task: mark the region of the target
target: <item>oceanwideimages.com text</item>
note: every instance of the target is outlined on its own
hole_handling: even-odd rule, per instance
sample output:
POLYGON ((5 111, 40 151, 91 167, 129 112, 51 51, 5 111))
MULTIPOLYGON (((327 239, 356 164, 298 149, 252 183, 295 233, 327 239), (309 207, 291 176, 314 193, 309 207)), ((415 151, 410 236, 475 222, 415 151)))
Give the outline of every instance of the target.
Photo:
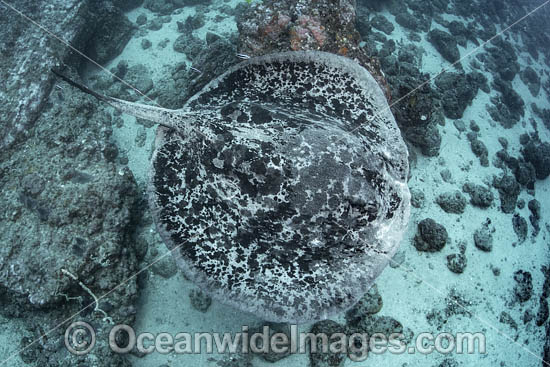
MULTIPOLYGON (((298 325, 290 325, 288 333, 275 332, 267 326, 259 330, 243 326, 239 332, 231 333, 198 332, 192 333, 184 332, 174 333, 162 332, 158 333, 144 332, 136 333, 130 325, 121 324, 111 327, 108 337, 109 346, 114 352, 123 354, 136 350, 142 354, 158 353, 162 354, 243 353, 279 353, 283 354, 324 353, 345 353, 354 361, 364 361, 369 353, 376 354, 390 353, 394 354, 413 353, 429 354, 434 353, 448 354, 452 353, 461 354, 486 353, 486 337, 482 332, 470 333, 420 333, 408 342, 402 333, 373 333, 369 335, 365 333, 324 333, 298 332, 298 325), (121 339, 125 340, 125 345, 118 345, 121 339)), ((81 355, 90 352, 96 343, 95 331, 88 323, 78 321, 70 325, 65 331, 65 345, 71 353, 81 355)))

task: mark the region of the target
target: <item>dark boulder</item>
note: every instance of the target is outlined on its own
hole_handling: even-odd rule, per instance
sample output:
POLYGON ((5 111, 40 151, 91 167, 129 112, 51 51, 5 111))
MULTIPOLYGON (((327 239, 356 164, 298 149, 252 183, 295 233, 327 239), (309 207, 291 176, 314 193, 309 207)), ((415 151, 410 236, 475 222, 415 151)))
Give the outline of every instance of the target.
POLYGON ((142 5, 144 0, 111 0, 115 6, 119 8, 123 11, 127 11, 135 8, 141 5, 142 5))
POLYGON ((434 252, 439 251, 444 247, 448 239, 448 234, 444 226, 436 222, 431 217, 418 222, 418 231, 414 239, 414 245, 418 251, 434 252))
POLYGON ((528 230, 528 226, 527 222, 523 217, 516 213, 515 213, 512 219, 513 228, 520 242, 520 243, 524 242, 527 236, 528 230))
POLYGON ((371 21, 371 25, 375 28, 387 34, 391 34, 395 28, 392 22, 390 22, 387 18, 382 15, 378 14, 371 21))
POLYGON ((531 94, 535 97, 539 94, 541 83, 540 78, 538 74, 532 67, 528 66, 520 73, 520 77, 523 83, 527 85, 531 94))
POLYGON ((465 268, 467 264, 467 260, 465 255, 460 253, 456 253, 447 256, 447 268, 454 273, 459 274, 463 273, 465 268))
POLYGON ((526 161, 531 163, 534 166, 537 179, 542 180, 546 178, 550 175, 550 143, 546 142, 543 143, 532 140, 527 144, 525 145, 522 152, 524 156, 526 161))
MULTIPOLYGON (((460 58, 460 54, 457 43, 456 38, 452 35, 446 32, 441 30, 436 29, 428 32, 428 40, 436 49, 443 57, 443 58, 451 63, 457 62, 460 58)), ((459 64, 458 62, 457 67, 461 68, 460 62, 459 64)))
POLYGON ((483 251, 488 252, 492 250, 493 242, 493 236, 492 234, 495 230, 491 223, 490 219, 487 219, 482 225, 482 226, 475 231, 473 236, 474 238, 474 243, 476 247, 483 251))
POLYGON ((477 72, 467 73, 459 73, 447 72, 436 78, 435 83, 441 93, 440 98, 446 117, 453 119, 458 119, 462 118, 465 109, 470 105, 477 94, 480 87, 487 83, 482 74, 477 72))
POLYGON ((98 8, 97 15, 98 19, 97 21, 99 25, 93 34, 92 43, 87 47, 87 52, 94 60, 100 64, 104 64, 120 54, 134 33, 136 29, 132 22, 130 22, 120 9, 106 2, 104 7, 98 8))
POLYGON ((516 283, 514 287, 514 293, 517 300, 522 303, 527 301, 531 298, 533 291, 532 276, 530 272, 519 270, 514 273, 514 279, 516 283))
POLYGON ((469 194, 471 198, 471 202, 474 206, 482 208, 486 208, 490 207, 494 199, 494 196, 490 189, 486 187, 481 185, 477 185, 469 183, 463 184, 463 191, 469 194))
POLYGON ((467 136, 471 146, 472 152, 480 159, 480 163, 484 168, 489 166, 488 154, 488 150, 486 146, 482 141, 478 139, 477 133, 470 132, 467 136))
POLYGON ((514 211, 520 191, 520 186, 514 177, 509 175, 505 175, 497 179, 496 176, 493 181, 493 186, 498 189, 500 197, 501 205, 501 210, 505 213, 511 213, 514 211))
POLYGON ((448 192, 441 194, 437 197, 436 202, 445 212, 449 213, 460 214, 464 213, 467 204, 467 200, 461 192, 457 190, 458 191, 448 192))

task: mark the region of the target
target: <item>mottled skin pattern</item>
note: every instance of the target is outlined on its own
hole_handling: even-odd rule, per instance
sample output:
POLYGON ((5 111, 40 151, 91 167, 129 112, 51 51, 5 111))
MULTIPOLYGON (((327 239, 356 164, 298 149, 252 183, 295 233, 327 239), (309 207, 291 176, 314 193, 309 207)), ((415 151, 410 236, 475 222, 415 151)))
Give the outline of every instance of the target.
POLYGON ((274 54, 250 59, 232 68, 209 84, 180 110, 169 110, 130 102, 100 95, 59 74, 67 82, 124 112, 159 123, 151 171, 150 200, 159 232, 187 276, 220 301, 270 321, 304 322, 322 319, 351 307, 370 287, 396 251, 409 219, 410 196, 406 182, 408 171, 408 153, 381 89, 369 73, 352 60, 324 52, 306 51, 274 54))
POLYGON ((395 252, 408 221, 409 205, 407 151, 381 90, 367 71, 349 59, 321 52, 293 52, 254 58, 238 65, 205 87, 202 92, 191 98, 182 110, 160 114, 169 118, 158 131, 151 178, 151 201, 160 233, 186 274, 220 301, 257 314, 266 320, 301 322, 321 319, 352 306, 368 289, 395 252))

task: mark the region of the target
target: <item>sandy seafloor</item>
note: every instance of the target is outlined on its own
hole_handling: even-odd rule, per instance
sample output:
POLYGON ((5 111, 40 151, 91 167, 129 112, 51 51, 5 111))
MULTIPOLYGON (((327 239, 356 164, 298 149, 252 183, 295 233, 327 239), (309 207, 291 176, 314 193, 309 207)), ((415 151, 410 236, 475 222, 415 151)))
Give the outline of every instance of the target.
MULTIPOLYGON (((370 355, 366 361, 355 363, 348 359, 345 366, 437 366, 446 358, 453 358, 461 366, 539 366, 544 342, 544 327, 535 327, 534 322, 524 325, 521 319, 526 308, 538 306, 536 293, 525 305, 513 304, 513 273, 519 269, 529 271, 533 277, 533 290, 541 290, 543 279, 540 269, 549 257, 550 179, 536 181, 536 198, 541 202, 541 231, 535 240, 531 238, 532 226, 526 243, 515 245, 517 237, 512 228, 512 216, 499 211, 498 193, 494 190, 495 200, 491 208, 484 210, 468 205, 464 215, 446 214, 434 201, 436 196, 443 192, 460 189, 464 182, 487 183, 502 171, 493 166, 483 168, 472 152, 466 136, 454 127, 452 120, 447 120, 445 127, 439 127, 442 137, 440 157, 428 158, 420 155, 412 168, 410 187, 422 190, 426 196, 425 205, 420 209, 412 208, 409 228, 400 247, 405 259, 399 267, 386 269, 376 282, 384 302, 380 314, 394 317, 417 335, 422 332, 439 332, 427 322, 426 315, 431 311, 445 309, 449 292, 454 288, 462 295, 472 316, 456 315, 451 317, 440 332, 484 332, 487 340, 487 354, 452 354, 446 356, 435 353, 428 355, 417 353, 370 355), (445 226, 451 239, 442 251, 435 253, 419 253, 412 244, 418 221, 430 217, 445 226), (489 217, 495 227, 493 251, 488 253, 480 251, 473 244, 473 232, 489 217), (458 241, 467 241, 466 253, 468 264, 463 274, 453 274, 446 266, 446 255, 458 252, 458 241), (517 331, 498 321, 501 311, 507 311, 518 324, 517 331), (451 172, 454 184, 443 182, 440 173, 445 168, 451 172), (492 267, 501 268, 500 276, 493 275, 492 267)), ((215 301, 205 314, 191 308, 188 292, 195 287, 180 274, 167 279, 150 272, 146 285, 141 291, 135 330, 154 333, 168 332, 174 335, 179 332, 238 332, 242 325, 254 325, 262 321, 256 317, 227 307, 215 301)), ((149 31, 146 37, 154 44, 147 50, 141 49, 141 37, 132 38, 122 54, 108 64, 107 68, 115 67, 120 60, 127 60, 129 65, 144 64, 150 69, 156 84, 171 66, 186 59, 184 55, 173 51, 172 44, 178 36, 176 22, 195 12, 191 6, 175 16, 158 31, 149 31), (157 44, 167 38, 171 42, 162 50, 157 44)), ((533 131, 529 123, 519 123, 511 129, 505 129, 491 119, 486 109, 490 96, 480 90, 472 105, 468 107, 462 119, 467 124, 473 119, 480 127, 480 138, 487 146, 491 158, 501 147, 497 139, 504 136, 510 142, 509 153, 518 156, 520 134, 533 131)), ((124 116, 125 125, 114 130, 119 148, 127 152, 130 167, 142 188, 146 183, 155 127, 147 129, 147 141, 143 147, 136 147, 135 138, 140 126, 131 116, 124 116)), ((180 366, 215 366, 211 359, 220 355, 183 355, 154 353, 140 358, 131 356, 132 363, 137 367, 180 366)), ((425 32, 421 44, 424 50, 422 70, 433 76, 449 65, 426 39, 425 32)), ((549 108, 549 97, 542 88, 538 98, 533 98, 518 75, 512 84, 525 100, 526 110, 525 121, 532 117, 531 102, 536 102, 539 107, 549 108)), ((222 35, 237 32, 235 19, 229 18, 220 23, 211 22, 217 12, 208 12, 206 25, 194 33, 202 39, 208 30, 222 35)), ((252 362, 254 366, 309 366, 308 355, 293 355, 273 364, 256 357, 252 362)), ((395 24, 395 29, 390 36, 400 45, 411 42, 391 14, 384 12, 384 16, 395 24)), ((145 8, 139 8, 126 14, 132 22, 143 12, 150 20, 156 16, 145 8)), ((550 141, 550 133, 537 118, 541 141, 550 141)), ((462 57, 475 50, 470 42, 467 50, 460 47, 462 57)), ((519 54, 519 61, 526 67, 528 54, 519 54)), ((548 66, 533 63, 532 67, 539 72, 548 66)), ((529 217, 528 206, 518 211, 525 218, 529 217)), ((152 225, 149 236, 160 243, 152 225)), ((527 202, 532 198, 523 190, 520 197, 527 202)), ((469 72, 471 56, 462 63, 469 72)), ((310 325, 302 325, 301 330, 309 330, 310 325)), ((442 27, 433 21, 432 28, 442 27)), ((161 244, 158 251, 167 252, 161 244)), ((342 321, 343 314, 333 318, 342 321)), ((233 0, 230 5, 235 6, 238 0, 233 0)))
MULTIPOLYGON (((391 316, 418 334, 422 332, 438 332, 425 320, 428 312, 445 308, 448 293, 453 287, 464 297, 472 317, 461 315, 451 316, 442 332, 485 332, 488 352, 484 355, 477 354, 425 355, 417 353, 370 355, 367 361, 355 363, 348 359, 345 365, 418 366, 438 365, 441 360, 451 357, 464 366, 498 366, 503 361, 506 366, 539 366, 544 340, 543 328, 535 328, 532 322, 526 328, 520 320, 526 307, 517 304, 510 308, 506 306, 512 301, 513 273, 520 268, 533 274, 533 289, 538 290, 542 285, 541 266, 549 256, 548 231, 544 218, 550 218, 549 197, 550 181, 536 181, 536 197, 542 204, 542 231, 533 242, 530 236, 524 244, 512 246, 518 240, 511 225, 511 216, 500 212, 497 199, 490 209, 484 210, 469 206, 463 215, 446 214, 433 200, 439 193, 459 188, 464 181, 482 184, 501 172, 496 167, 483 168, 472 152, 468 140, 454 126, 451 119, 440 129, 443 138, 439 158, 420 157, 412 169, 411 187, 423 190, 426 196, 425 205, 422 209, 412 208, 409 229, 401 245, 405 260, 400 267, 386 269, 376 282, 385 304, 379 314, 391 316), (440 253, 420 253, 412 245, 412 238, 416 232, 416 222, 427 217, 434 218, 446 227, 452 240, 440 253), (495 227, 493 252, 483 253, 473 245, 472 233, 489 217, 495 227), (466 240, 468 264, 464 273, 457 276, 446 268, 446 256, 457 251, 457 242, 466 240), (502 310, 510 313, 519 326, 517 331, 498 321, 502 310), (442 169, 449 169, 456 184, 445 183, 439 174, 442 169), (500 277, 493 274, 492 267, 501 268, 500 277)), ((254 325, 261 321, 257 317, 231 309, 215 301, 206 314, 191 308, 188 293, 194 286, 179 274, 167 280, 152 273, 141 295, 136 330, 152 332, 238 332, 242 325, 254 325)), ((127 60, 131 66, 140 62, 151 69, 153 81, 158 81, 170 66, 185 59, 184 55, 174 52, 171 45, 178 36, 176 22, 195 12, 192 7, 175 16, 158 31, 149 31, 147 37, 154 44, 149 50, 142 50, 139 38, 131 39, 123 53, 107 66, 114 66, 121 60, 127 60), (167 37, 171 41, 163 50, 156 46, 167 37)), ((474 119, 481 128, 480 135, 492 157, 501 147, 497 139, 504 136, 510 143, 511 155, 518 155, 520 134, 532 129, 519 123, 513 129, 504 129, 492 120, 485 108, 490 96, 480 91, 462 119, 467 122, 474 119)), ((114 131, 120 148, 127 151, 130 167, 141 184, 146 184, 154 127, 147 131, 148 141, 142 148, 135 147, 134 140, 139 127, 133 117, 125 117, 125 127, 114 131)), ((205 366, 213 355, 182 355, 154 353, 142 358, 131 357, 135 366, 184 365, 205 366)), ((423 71, 433 76, 449 65, 425 38, 423 33, 423 71)), ((548 108, 548 97, 542 88, 538 98, 533 98, 518 75, 513 83, 528 107, 534 100, 540 107, 548 108)), ((194 35, 203 38, 207 30, 222 34, 236 32, 236 24, 230 18, 221 23, 209 22, 194 35)), ((308 355, 293 355, 274 364, 284 366, 305 366, 309 364, 308 355)), ((397 42, 410 42, 391 14, 383 13, 396 27, 390 36, 397 42)), ((140 7, 127 15, 133 21, 143 12, 151 19, 156 15, 140 7)), ((540 123, 539 130, 543 141, 550 140, 549 131, 540 123)), ((254 366, 273 365, 258 358, 253 359, 254 366)), ((462 57, 474 50, 470 42, 468 49, 460 48, 462 57)), ((528 121, 533 111, 527 107, 524 121, 528 121)), ((520 197, 528 201, 532 198, 523 191, 520 197)), ((529 214, 526 206, 520 213, 527 218, 529 214)), ((519 63, 525 62, 527 55, 521 53, 519 63)), ((533 64, 537 71, 546 66, 533 64)), ((301 329, 308 330, 310 325, 303 325, 301 329)), ((463 63, 467 71, 469 59, 463 63)), ((216 16, 213 11, 206 15, 216 16)), ((434 22, 431 27, 440 26, 434 22)))

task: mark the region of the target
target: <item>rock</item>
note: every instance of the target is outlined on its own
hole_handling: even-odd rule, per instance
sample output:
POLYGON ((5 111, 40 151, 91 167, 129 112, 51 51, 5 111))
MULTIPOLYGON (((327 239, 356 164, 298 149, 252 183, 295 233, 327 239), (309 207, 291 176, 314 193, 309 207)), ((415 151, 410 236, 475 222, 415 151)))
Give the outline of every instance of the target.
POLYGON ((476 247, 483 251, 488 252, 492 251, 493 238, 492 233, 494 232, 494 228, 491 226, 491 222, 488 218, 483 224, 482 227, 478 228, 474 233, 474 243, 476 247))
POLYGON ((178 271, 178 268, 175 261, 172 256, 168 255, 161 258, 154 262, 154 263, 151 267, 152 272, 166 279, 168 279, 176 275, 178 271))
POLYGON ((21 184, 22 189, 24 194, 35 198, 45 189, 46 183, 44 179, 39 175, 35 173, 31 173, 23 177, 21 184))
POLYGON ((183 34, 176 39, 173 45, 174 51, 187 54, 186 55, 190 60, 194 60, 205 47, 205 43, 200 39, 191 35, 183 34))
POLYGON ((456 253, 447 256, 447 266, 449 269, 451 271, 458 274, 463 273, 464 270, 467 264, 467 260, 465 255, 461 253, 456 253))
POLYGON ((494 196, 490 189, 484 186, 470 183, 465 183, 463 186, 463 191, 469 194, 471 199, 470 200, 471 204, 477 207, 486 208, 490 207, 494 199, 494 196))
POLYGON ((422 40, 422 38, 418 33, 414 32, 410 32, 408 35, 409 40, 411 40, 413 42, 421 42, 422 40))
POLYGON ((399 14, 395 17, 395 21, 401 26, 414 31, 419 30, 419 23, 415 17, 410 15, 409 13, 405 11, 405 12, 399 14))
POLYGON ((120 9, 108 4, 110 2, 105 2, 106 6, 99 9, 101 19, 99 23, 99 27, 94 33, 94 37, 87 51, 94 60, 100 64, 104 64, 119 55, 133 35, 135 31, 135 27, 123 13, 120 9))
POLYGON ((357 21, 363 17, 356 16, 356 0, 322 0, 308 3, 305 7, 302 1, 294 0, 282 2, 274 2, 256 7, 246 7, 238 20, 238 24, 240 52, 253 56, 266 54, 278 51, 300 50, 314 49, 344 55, 356 60, 370 72, 389 97, 389 88, 385 79, 380 70, 378 61, 368 55, 367 50, 358 45, 362 38, 356 28, 357 21))
MULTIPOLYGON (((394 318, 387 316, 379 316, 373 315, 371 316, 365 317, 352 323, 348 322, 347 325, 350 334, 355 333, 364 334, 367 344, 370 337, 375 334, 382 334, 388 337, 393 334, 400 334, 404 337, 399 341, 408 345, 413 336, 413 332, 409 328, 404 328, 402 324, 394 318)), ((359 351, 350 355, 350 359, 354 361, 361 361, 367 358, 368 345, 363 345, 363 340, 356 338, 354 341, 354 347, 360 350, 359 351)))
POLYGON ((360 299, 358 303, 354 305, 351 309, 346 312, 346 320, 352 324, 365 317, 369 317, 367 315, 378 313, 381 309, 383 304, 382 298, 378 291, 377 285, 375 283, 364 296, 360 299))
POLYGON ((482 141, 477 138, 477 134, 473 133, 469 133, 468 135, 468 139, 469 139, 472 151, 479 159, 480 160, 480 164, 484 167, 488 167, 489 165, 488 154, 488 150, 486 146, 482 141))
MULTIPOLYGON (((0 60, 2 65, 0 75, 2 86, 0 90, 0 119, 2 127, 0 131, 0 150, 4 150, 15 142, 19 138, 23 139, 27 128, 31 128, 40 115, 55 82, 55 76, 49 70, 68 62, 73 52, 70 48, 61 46, 58 41, 37 27, 32 26, 15 13, 3 6, 0 15, 1 28, 0 33, 0 60), (40 52, 49 49, 53 52, 40 52)), ((89 34, 98 27, 98 19, 88 7, 88 3, 75 0, 68 0, 55 6, 46 1, 18 2, 16 7, 25 15, 40 22, 46 28, 55 30, 56 35, 81 50, 85 49, 89 34)))
POLYGON ((159 49, 163 49, 170 43, 170 39, 168 38, 164 38, 163 40, 159 42, 157 46, 159 49))
POLYGON ((144 0, 111 0, 114 6, 118 7, 119 8, 123 11, 128 11, 142 5, 144 0))
POLYGON ((499 137, 498 140, 501 145, 505 151, 508 148, 509 144, 509 143, 507 139, 503 137, 499 137))
POLYGON ((487 110, 493 119, 501 123, 506 128, 510 128, 516 124, 524 115, 524 102, 520 95, 515 91, 511 82, 499 78, 495 78, 492 85, 494 89, 500 92, 497 97, 492 97, 491 100, 493 106, 488 106, 487 110))
POLYGON ((463 132, 466 131, 466 126, 464 122, 465 121, 459 120, 455 120, 454 119, 453 124, 455 127, 459 132, 463 132))
POLYGON ((429 85, 424 85, 412 95, 408 94, 414 89, 418 87, 414 81, 424 78, 417 69, 419 75, 415 76, 409 75, 409 71, 397 71, 395 76, 389 76, 389 81, 392 88, 392 98, 396 100, 403 99, 409 101, 403 104, 398 108, 393 108, 392 111, 404 137, 415 146, 419 148, 424 155, 431 157, 438 155, 441 143, 441 136, 437 126, 445 121, 440 106, 435 102, 437 99, 435 91, 429 85), (401 77, 402 73, 408 75, 407 77, 401 77))
MULTIPOLYGON (((125 60, 120 60, 115 69, 113 70, 116 77, 123 79, 128 71, 128 62, 125 60)), ((115 79, 116 81, 116 78, 112 78, 115 79)))
MULTIPOLYGON (((334 353, 329 350, 328 353, 322 353, 323 351, 322 338, 317 338, 315 347, 311 346, 309 357, 311 367, 342 367, 347 357, 346 353, 334 353)), ((346 334, 346 327, 332 320, 324 320, 315 323, 310 332, 316 335, 320 333, 327 335, 330 341, 332 335, 339 333, 346 334)), ((325 346, 326 349, 329 346, 325 346)))
POLYGON ((252 360, 254 354, 248 353, 232 353, 228 354, 225 354, 223 358, 215 364, 219 367, 253 367, 252 360))
MULTIPOLYGON (((141 92, 145 94, 150 91, 153 87, 153 82, 150 76, 150 72, 145 65, 141 64, 137 64, 129 68, 125 78, 126 82, 141 92)), ((125 87, 130 88, 125 85, 125 87)))
POLYGON ((385 316, 370 316, 363 318, 357 322, 347 324, 351 330, 358 331, 366 334, 370 336, 376 333, 381 333, 387 336, 391 335, 393 333, 403 333, 403 326, 400 322, 395 319, 391 317, 385 316))
POLYGON ((142 147, 144 146, 146 141, 147 135, 146 131, 144 127, 140 127, 136 132, 136 135, 134 141, 137 147, 142 147))
POLYGON ((440 92, 440 97, 445 114, 448 118, 455 119, 461 119, 466 108, 470 105, 480 89, 487 81, 483 74, 476 72, 468 73, 460 72, 462 73, 447 72, 435 78, 435 83, 440 92))
POLYGON ((151 41, 147 39, 143 38, 145 39, 142 39, 141 44, 142 49, 145 49, 143 50, 149 49, 152 45, 151 41))
POLYGON ((140 14, 136 19, 136 24, 142 26, 140 25, 145 25, 147 22, 147 16, 144 14, 140 14))
POLYGON ((199 13, 196 14, 188 17, 187 17, 184 24, 185 24, 185 29, 193 31, 202 28, 205 24, 205 19, 203 14, 199 13))
POLYGON ((499 316, 499 322, 500 322, 507 325, 514 330, 516 330, 517 332, 518 327, 517 323, 509 313, 505 311, 502 311, 499 316))
POLYGON ((450 22, 448 26, 449 31, 453 36, 457 37, 457 43, 464 47, 467 47, 467 42, 472 41, 477 47, 479 44, 477 38, 470 28, 470 24, 468 24, 468 29, 462 22, 454 20, 450 22))
POLYGON ((147 27, 149 29, 153 31, 157 31, 161 29, 162 29, 164 23, 162 19, 163 18, 157 17, 150 21, 150 22, 147 27))
POLYGON ((446 358, 436 367, 459 367, 459 366, 458 362, 454 359, 450 358, 446 358))
POLYGON ((201 90, 204 86, 214 78, 224 72, 228 68, 237 62, 234 56, 236 52, 234 45, 224 38, 220 38, 212 44, 200 47, 200 53, 193 58, 193 65, 201 71, 200 74, 191 69, 183 69, 181 65, 176 65, 176 70, 172 76, 175 82, 175 87, 174 92, 177 94, 173 97, 180 102, 176 104, 181 107, 184 101, 194 94, 201 90))
POLYGON ((211 45, 222 38, 221 36, 215 33, 211 32, 207 32, 205 38, 207 45, 211 45))
POLYGON ((545 325, 544 324, 549 317, 549 307, 548 302, 545 298, 541 297, 540 296, 539 304, 539 308, 537 312, 536 319, 536 325, 540 327, 540 326, 545 325))
POLYGON ((525 325, 532 321, 535 317, 535 315, 533 311, 529 309, 527 309, 523 314, 521 319, 525 325))
POLYGON ((166 78, 159 81, 156 86, 154 91, 157 96, 157 100, 161 106, 166 108, 177 109, 182 107, 183 103, 181 100, 181 95, 176 88, 174 80, 171 78, 166 78))
POLYGON ((533 97, 536 97, 539 93, 541 85, 539 74, 535 71, 532 67, 528 66, 520 73, 520 77, 524 84, 528 86, 529 90, 533 97))
POLYGON ((514 273, 514 279, 516 283, 514 287, 514 293, 517 300, 521 303, 528 301, 531 298, 533 290, 532 279, 532 275, 528 272, 521 270, 519 270, 514 273))
POLYGON ((427 218, 419 222, 418 227, 418 231, 414 239, 414 245, 418 251, 434 252, 439 251, 444 247, 448 239, 448 235, 445 227, 437 223, 431 218, 427 218))
POLYGON ((533 237, 536 237, 540 231, 540 223, 539 225, 540 217, 540 204, 538 200, 534 199, 533 199, 528 202, 528 207, 531 213, 529 217, 531 223, 533 227, 533 237))
MULTIPOLYGON (((443 57, 443 58, 451 63, 454 63, 460 59, 460 54, 457 43, 456 39, 450 34, 440 30, 436 29, 428 32, 428 40, 436 49, 443 57)), ((460 66, 460 62, 456 65, 460 66)))
POLYGON ((382 68, 391 87, 391 94, 392 100, 403 100, 398 108, 391 108, 404 137, 413 145, 421 150, 422 154, 429 156, 438 156, 441 140, 441 136, 438 130, 438 125, 444 124, 444 117, 439 100, 439 93, 426 83, 422 84, 423 80, 429 79, 429 75, 421 73, 420 66, 423 49, 414 45, 400 46, 397 59, 394 54, 396 47, 395 41, 389 39, 379 53, 382 68))
POLYGON ((527 236, 528 228, 527 221, 522 217, 519 214, 515 213, 512 220, 513 227, 514 231, 518 237, 520 243, 524 242, 527 236))
POLYGON ((515 49, 510 43, 499 36, 492 41, 489 47, 486 47, 487 53, 487 59, 485 63, 488 69, 495 75, 497 75, 505 81, 512 81, 520 69, 519 63, 517 61, 517 57, 515 49))
POLYGON ((445 212, 449 213, 460 214, 464 213, 467 203, 466 198, 462 195, 460 191, 456 190, 458 191, 448 192, 441 194, 437 197, 436 202, 445 212))
MULTIPOLYGON (((548 130, 550 130, 550 109, 539 108, 535 103, 531 103, 531 107, 535 115, 541 119, 548 130)), ((548 87, 544 89, 549 93, 550 93, 550 80, 548 80, 545 85, 548 87)))
POLYGON ((269 322, 253 330, 248 335, 252 335, 255 333, 260 333, 264 335, 268 335, 266 341, 273 340, 275 334, 284 334, 286 337, 281 336, 276 339, 286 341, 285 343, 281 343, 277 346, 279 350, 273 350, 272 345, 267 345, 264 347, 263 341, 260 337, 257 344, 257 348, 264 351, 256 354, 258 355, 267 362, 274 363, 289 356, 291 345, 290 346, 291 335, 290 324, 286 323, 277 323, 269 322))
POLYGON ((524 146, 528 144, 531 140, 531 136, 530 135, 526 133, 522 133, 519 138, 519 141, 522 146, 524 146))
POLYGON ((449 169, 445 169, 441 171, 440 174, 443 180, 444 181, 448 183, 453 183, 452 175, 450 170, 449 169))
MULTIPOLYGON (((112 144, 111 115, 98 109, 95 101, 64 87, 62 102, 58 93, 51 93, 45 102, 50 107, 42 111, 35 125, 26 125, 27 136, 24 149, 14 146, 0 150, 0 186, 11 190, 2 190, 1 212, 10 214, 0 216, 0 226, 5 229, 0 234, 0 269, 12 269, 8 271, 0 271, 0 287, 2 295, 2 313, 4 317, 19 317, 22 331, 28 330, 31 334, 38 324, 50 331, 47 338, 38 343, 26 345, 25 358, 31 357, 33 364, 45 366, 63 360, 65 365, 94 364, 88 357, 75 356, 59 346, 63 345, 64 332, 49 327, 74 315, 94 301, 89 292, 102 297, 97 312, 91 307, 81 312, 79 318, 92 324, 96 330, 106 328, 111 317, 114 323, 134 324, 135 318, 135 302, 137 298, 137 280, 128 276, 139 271, 135 244, 130 235, 135 231, 136 218, 142 216, 137 186, 130 171, 104 155, 107 145, 112 144), (111 292, 119 284, 125 285, 111 292)), ((97 340, 92 358, 101 357, 101 363, 106 365, 129 366, 127 359, 110 351, 107 343, 97 340)), ((5 70, 22 71, 24 65, 11 65, 4 59, 5 70)), ((80 6, 67 2, 61 7, 70 15, 72 11, 71 5, 83 12, 80 6)), ((42 64, 33 65, 34 56, 28 60, 30 67, 40 69, 42 64)), ((44 10, 44 20, 49 19, 50 11, 44 10)), ((69 20, 66 26, 74 31, 69 20)), ((21 43, 27 38, 21 33, 21 43)), ((59 18, 59 27, 65 22, 59 18)), ((37 9, 42 9, 37 1, 37 9)))
POLYGON ((501 203, 501 209, 503 212, 508 214, 513 212, 515 209, 517 201, 520 191, 520 187, 518 183, 514 177, 509 175, 505 175, 500 178, 494 178, 493 182, 493 186, 498 189, 501 203))
POLYGON ((531 163, 534 166, 536 174, 536 179, 543 180, 550 175, 550 143, 546 142, 541 143, 534 140, 530 140, 524 147, 522 151, 526 161, 531 163))
POLYGON ((542 297, 546 298, 550 297, 550 266, 545 266, 543 265, 541 270, 542 270, 544 277, 544 281, 542 289, 542 297))
POLYGON ((539 201, 535 199, 529 200, 528 207, 532 214, 535 219, 539 220, 541 217, 541 206, 539 201))
POLYGON ((525 186, 529 189, 534 189, 534 184, 536 180, 536 170, 533 165, 529 162, 525 162, 522 160, 517 162, 513 169, 514 176, 515 176, 518 183, 525 186))
POLYGON ((411 197, 411 205, 416 208, 421 208, 424 206, 425 196, 423 192, 419 189, 412 188, 410 189, 411 197))
POLYGON ((212 302, 212 301, 211 297, 202 291, 197 289, 193 289, 189 294, 190 301, 192 306, 194 309, 203 313, 206 313, 210 306, 212 302))
POLYGON ((183 7, 199 5, 200 4, 207 5, 211 3, 211 0, 145 0, 144 7, 156 13, 160 13, 162 15, 166 15, 170 14, 175 10, 183 7))
POLYGON ((371 25, 375 28, 376 28, 387 34, 391 34, 395 28, 392 22, 390 22, 387 18, 382 15, 378 14, 379 15, 375 15, 371 21, 371 25))

